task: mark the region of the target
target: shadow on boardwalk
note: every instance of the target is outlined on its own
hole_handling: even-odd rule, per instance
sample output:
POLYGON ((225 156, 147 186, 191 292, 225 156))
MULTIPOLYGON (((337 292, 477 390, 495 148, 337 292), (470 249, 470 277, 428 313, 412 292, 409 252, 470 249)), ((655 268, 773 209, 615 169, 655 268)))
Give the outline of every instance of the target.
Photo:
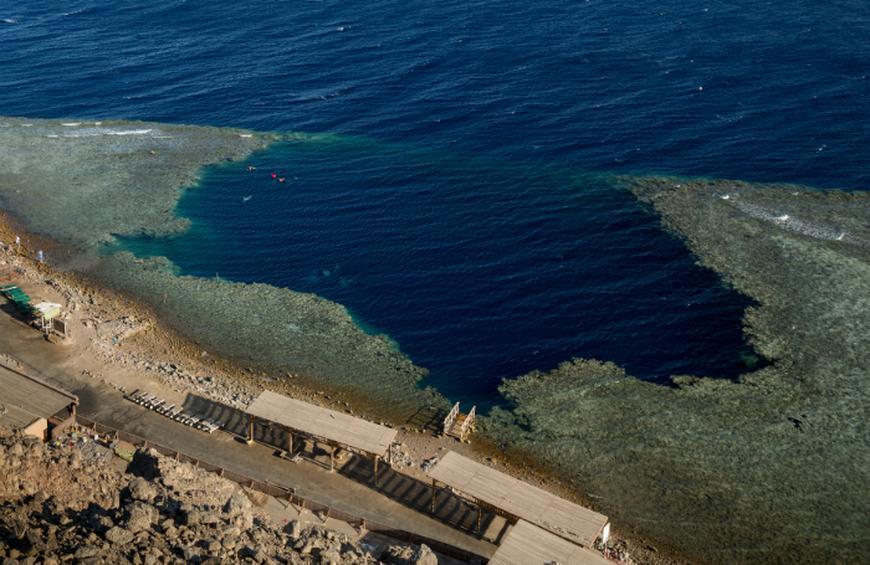
MULTIPOLYGON (((478 521, 478 507, 454 494, 449 488, 436 487, 433 513, 431 484, 402 473, 385 464, 380 466, 377 488, 373 486, 374 469, 370 459, 345 451, 337 460, 336 471, 355 481, 375 489, 381 494, 423 514, 429 515, 453 527, 497 544, 510 526, 505 519, 490 511, 483 509, 478 521)), ((248 417, 244 411, 200 396, 188 395, 184 403, 185 411, 201 417, 206 417, 221 425, 222 429, 244 439, 248 434, 248 417)), ((256 442, 275 447, 277 453, 284 454, 289 444, 287 430, 280 425, 257 421, 254 427, 254 437, 256 442)), ((329 454, 333 448, 311 440, 301 441, 298 435, 292 452, 320 466, 329 468, 329 454)), ((432 428, 438 432, 443 415, 434 411, 430 413, 422 412, 415 415, 415 425, 427 429, 432 428)))
MULTIPOLYGON (((384 495, 422 513, 430 515, 453 527, 479 536, 496 543, 508 525, 503 518, 487 510, 483 510, 480 519, 480 528, 478 532, 478 510, 476 506, 455 495, 449 488, 436 487, 435 496, 434 513, 432 509, 432 488, 431 484, 402 473, 386 466, 380 473, 377 490, 384 495)), ((361 458, 353 455, 339 470, 342 474, 360 482, 370 484, 372 477, 372 468, 361 458)))

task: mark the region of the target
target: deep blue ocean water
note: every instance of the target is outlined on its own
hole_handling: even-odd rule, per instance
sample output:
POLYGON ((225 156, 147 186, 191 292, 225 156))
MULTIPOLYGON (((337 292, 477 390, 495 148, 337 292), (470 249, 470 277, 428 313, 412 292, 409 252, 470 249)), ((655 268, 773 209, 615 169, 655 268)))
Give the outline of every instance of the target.
POLYGON ((334 134, 322 140, 282 144, 254 157, 255 173, 238 163, 207 170, 200 188, 186 194, 177 211, 193 220, 190 234, 170 240, 126 242, 140 254, 166 254, 187 273, 269 283, 317 293, 346 305, 364 327, 389 334, 412 359, 432 372, 431 382, 452 398, 488 402, 500 379, 579 356, 616 361, 641 378, 657 379, 676 372, 730 377, 744 369, 747 356, 739 325, 745 300, 722 287, 715 274, 700 268, 678 239, 659 230, 656 218, 612 184, 611 174, 654 173, 795 182, 822 187, 867 188, 870 180, 870 4, 864 1, 812 2, 661 2, 642 5, 603 1, 289 2, 108 2, 20 3, 0 0, 0 114, 39 117, 124 118, 334 134), (280 185, 269 177, 273 170, 288 180, 280 185))

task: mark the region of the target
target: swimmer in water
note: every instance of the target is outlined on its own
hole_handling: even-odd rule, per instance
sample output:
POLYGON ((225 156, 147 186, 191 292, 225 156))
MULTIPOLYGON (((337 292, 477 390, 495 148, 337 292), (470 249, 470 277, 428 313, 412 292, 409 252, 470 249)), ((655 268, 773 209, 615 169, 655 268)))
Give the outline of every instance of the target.
POLYGON ((273 172, 271 175, 272 180, 273 179, 277 179, 277 173, 273 172))

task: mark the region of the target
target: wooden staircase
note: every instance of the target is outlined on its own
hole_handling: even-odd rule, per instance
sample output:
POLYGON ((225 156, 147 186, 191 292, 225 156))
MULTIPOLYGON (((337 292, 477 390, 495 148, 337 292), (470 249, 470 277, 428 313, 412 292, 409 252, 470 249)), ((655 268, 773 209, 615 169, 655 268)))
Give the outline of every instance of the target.
POLYGON ((443 425, 443 435, 453 437, 462 441, 466 441, 468 437, 474 429, 476 417, 476 406, 472 407, 468 414, 461 413, 459 401, 457 402, 445 418, 443 425))

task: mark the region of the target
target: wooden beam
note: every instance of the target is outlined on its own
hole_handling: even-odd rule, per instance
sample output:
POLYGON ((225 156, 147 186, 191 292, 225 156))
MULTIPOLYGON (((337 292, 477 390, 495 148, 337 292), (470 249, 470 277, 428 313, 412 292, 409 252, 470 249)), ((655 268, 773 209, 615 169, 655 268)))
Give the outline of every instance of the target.
POLYGON ((255 417, 250 415, 248 426, 248 436, 247 441, 248 445, 253 444, 254 440, 254 423, 255 417))
POLYGON ((379 462, 379 458, 376 454, 373 459, 374 471, 374 485, 376 489, 378 486, 378 478, 379 462))
POLYGON ((436 490, 436 482, 433 478, 431 486, 431 494, 430 513, 435 514, 436 490))

